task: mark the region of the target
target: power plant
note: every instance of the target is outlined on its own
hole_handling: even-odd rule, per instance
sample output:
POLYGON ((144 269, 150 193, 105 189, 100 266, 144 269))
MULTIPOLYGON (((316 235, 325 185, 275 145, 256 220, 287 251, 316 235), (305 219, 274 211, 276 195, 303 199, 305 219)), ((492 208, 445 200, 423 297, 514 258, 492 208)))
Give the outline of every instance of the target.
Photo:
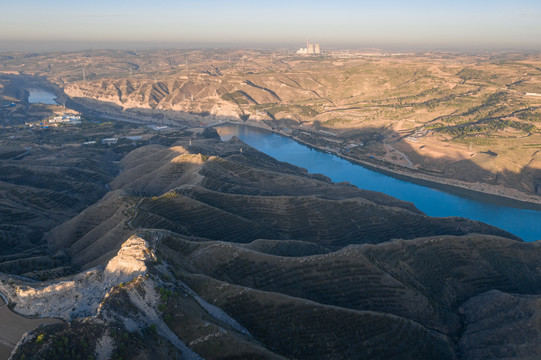
POLYGON ((304 55, 309 54, 307 55, 319 54, 321 53, 319 44, 315 44, 311 43, 307 40, 307 47, 305 48, 300 48, 297 52, 297 54, 301 54, 304 55))

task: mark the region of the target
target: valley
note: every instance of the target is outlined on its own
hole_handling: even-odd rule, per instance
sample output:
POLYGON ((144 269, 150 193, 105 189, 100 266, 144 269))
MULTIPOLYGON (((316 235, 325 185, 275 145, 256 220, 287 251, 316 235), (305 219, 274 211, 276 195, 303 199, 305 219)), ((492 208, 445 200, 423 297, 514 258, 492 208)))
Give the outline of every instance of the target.
POLYGON ((459 217, 429 217, 410 202, 330 179, 266 155, 235 137, 223 142, 212 125, 227 121, 257 126, 382 169, 504 189, 500 195, 538 203, 539 99, 524 94, 537 91, 540 82, 537 55, 503 54, 450 57, 444 54, 387 56, 307 57, 248 50, 194 51, 157 50, 145 52, 100 51, 54 54, 1 54, 0 203, 0 292, 7 297, 10 310, 28 318, 55 318, 54 324, 37 328, 24 335, 11 354, 11 359, 285 359, 449 359, 510 358, 533 359, 541 350, 539 241, 525 242, 512 233, 481 222, 459 217), (58 105, 30 103, 26 89, 31 84, 56 94, 58 105), (62 116, 82 117, 80 123, 62 120, 62 116))
MULTIPOLYGON (((164 358, 346 358, 358 353, 370 358, 470 358, 500 350, 520 356, 536 352, 540 329, 529 322, 538 310, 532 303, 538 297, 541 275, 537 266, 539 243, 525 243, 506 232, 481 223, 459 218, 429 218, 410 204, 376 192, 362 190, 347 184, 333 184, 326 178, 266 156, 236 139, 223 143, 210 128, 203 135, 169 134, 125 153, 116 165, 120 170, 109 183, 110 191, 78 214, 44 233, 48 254, 63 252, 71 271, 55 269, 24 274, 25 278, 6 276, 0 287, 18 313, 64 319, 65 323, 36 329, 21 342, 13 358, 62 358, 68 351, 127 358, 157 353, 164 358), (512 319, 529 334, 527 344, 519 333, 503 346, 491 342, 498 330, 481 333, 473 330, 485 320, 475 317, 489 300, 510 311, 520 303, 521 316, 512 319), (484 350, 470 344, 486 342, 484 350), (41 275, 37 283, 27 277, 41 275)), ((111 145, 109 151, 119 151, 120 145, 111 145)))
POLYGON ((52 82, 73 101, 106 114, 171 124, 187 122, 197 125, 229 120, 261 126, 295 137, 302 141, 393 172, 528 201, 538 201, 541 181, 539 159, 541 100, 540 60, 538 55, 513 53, 462 54, 444 53, 399 54, 373 53, 330 53, 318 56, 301 56, 285 52, 270 52, 247 50, 158 50, 134 52, 112 51, 93 51, 63 54, 34 54, 23 59, 21 54, 6 54, 0 64, 0 71, 42 77, 52 82))

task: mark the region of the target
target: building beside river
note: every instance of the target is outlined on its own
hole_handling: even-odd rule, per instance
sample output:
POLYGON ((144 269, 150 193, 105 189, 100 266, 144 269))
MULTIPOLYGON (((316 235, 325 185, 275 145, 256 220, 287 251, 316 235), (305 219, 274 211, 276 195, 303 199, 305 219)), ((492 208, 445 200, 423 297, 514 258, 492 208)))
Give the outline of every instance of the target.
POLYGON ((81 116, 77 115, 64 115, 60 116, 55 116, 47 122, 52 123, 68 123, 76 125, 81 123, 81 116))

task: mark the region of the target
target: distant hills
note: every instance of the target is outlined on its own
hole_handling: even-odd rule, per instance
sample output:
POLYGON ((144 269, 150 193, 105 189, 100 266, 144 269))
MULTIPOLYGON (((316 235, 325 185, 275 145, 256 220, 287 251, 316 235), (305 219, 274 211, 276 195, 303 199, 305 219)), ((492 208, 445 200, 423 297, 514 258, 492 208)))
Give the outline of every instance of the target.
MULTIPOLYGON (((371 155, 391 170, 398 167, 414 175, 420 173, 445 181, 462 181, 464 187, 473 188, 477 182, 485 184, 491 193, 525 199, 541 192, 540 143, 541 97, 530 95, 541 93, 541 58, 536 54, 488 53, 473 55, 454 53, 391 54, 379 53, 331 53, 319 56, 302 56, 288 53, 245 50, 156 50, 152 51, 92 51, 46 54, 4 54, 0 60, 0 71, 25 73, 45 77, 56 84, 72 99, 94 110, 127 115, 153 117, 157 121, 189 121, 196 124, 228 119, 261 123, 277 129, 300 130, 317 134, 321 130, 336 133, 344 148, 351 142, 366 144, 350 151, 348 155, 367 162, 371 155), (381 136, 377 142, 365 143, 375 131, 381 136)), ((316 145, 324 139, 302 139, 316 145)), ((329 142, 326 146, 337 147, 336 143, 329 142)))

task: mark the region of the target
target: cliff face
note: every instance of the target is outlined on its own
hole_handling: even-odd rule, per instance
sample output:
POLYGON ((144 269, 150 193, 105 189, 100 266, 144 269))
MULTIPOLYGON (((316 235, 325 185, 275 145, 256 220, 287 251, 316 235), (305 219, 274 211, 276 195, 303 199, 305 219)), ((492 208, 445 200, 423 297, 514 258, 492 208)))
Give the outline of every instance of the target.
POLYGON ((2 286, 17 310, 54 315, 59 311, 68 323, 35 331, 20 345, 16 356, 23 354, 28 358, 49 356, 58 339, 66 338, 73 348, 83 348, 83 338, 87 354, 128 358, 267 358, 338 359, 345 358, 390 359, 472 359, 485 356, 493 358, 533 358, 540 350, 540 317, 541 271, 537 265, 541 250, 539 243, 524 243, 504 231, 462 218, 428 218, 412 205, 382 194, 363 190, 344 184, 333 184, 324 177, 308 174, 302 169, 279 162, 234 139, 226 143, 211 139, 181 139, 171 146, 153 145, 132 150, 118 165, 123 169, 111 184, 111 191, 99 202, 48 234, 49 247, 66 249, 74 265, 88 270, 73 277, 43 284, 12 281, 2 286), (43 332, 45 341, 40 346, 34 339, 43 332), (505 327, 492 325, 505 320, 505 327), (506 330, 520 327, 520 333, 506 330))
MULTIPOLYGON (((257 111, 256 108, 261 104, 275 104, 279 107, 284 103, 302 101, 315 101, 322 96, 315 90, 302 88, 296 81, 284 76, 269 77, 237 75, 229 75, 225 77, 215 77, 205 74, 198 74, 193 76, 182 76, 175 79, 161 81, 140 79, 125 80, 104 80, 89 82, 80 82, 68 84, 64 89, 67 95, 73 98, 87 98, 110 103, 120 106, 124 109, 133 109, 138 108, 187 112, 239 118, 244 115, 249 116, 253 119, 271 119, 278 112, 257 111)), ((300 107, 284 108, 282 116, 295 116, 295 113, 307 120, 307 116, 314 116, 317 112, 304 110, 300 107)), ((318 84, 317 88, 324 93, 324 86, 318 84)))

